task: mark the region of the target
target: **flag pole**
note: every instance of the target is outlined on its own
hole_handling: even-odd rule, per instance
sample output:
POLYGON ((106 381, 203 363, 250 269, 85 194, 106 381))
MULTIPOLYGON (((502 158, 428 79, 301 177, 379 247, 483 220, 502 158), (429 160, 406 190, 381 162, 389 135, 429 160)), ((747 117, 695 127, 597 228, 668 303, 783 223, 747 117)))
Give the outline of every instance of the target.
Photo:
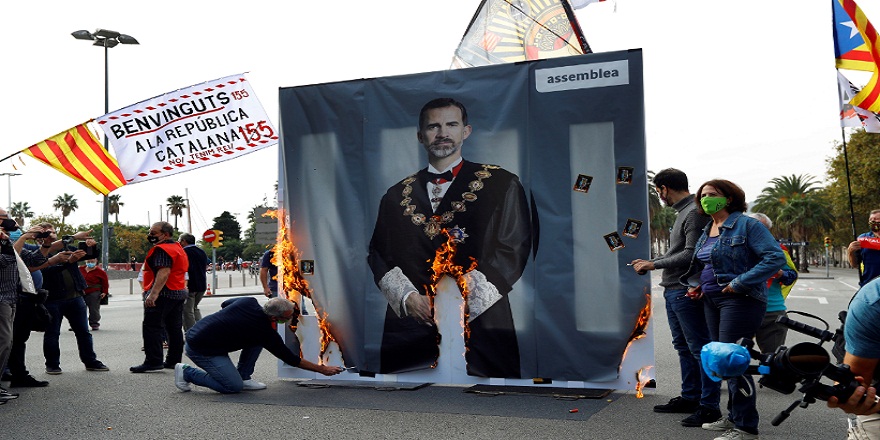
MULTIPOLYGON (((845 172, 851 218, 851 229, 853 240, 857 240, 855 221, 854 207, 849 168, 846 139, 844 127, 841 127, 842 145, 845 164, 845 172)), ((861 265, 858 266, 859 280, 862 281, 862 272, 861 265)))
POLYGON ((583 53, 588 54, 593 53, 586 39, 569 2, 569 0, 561 0, 562 6, 570 23, 579 43, 583 53))
POLYGON ((1 159, 0 158, 0 162, 2 162, 16 156, 22 152, 20 151, 19 151, 12 154, 1 159))

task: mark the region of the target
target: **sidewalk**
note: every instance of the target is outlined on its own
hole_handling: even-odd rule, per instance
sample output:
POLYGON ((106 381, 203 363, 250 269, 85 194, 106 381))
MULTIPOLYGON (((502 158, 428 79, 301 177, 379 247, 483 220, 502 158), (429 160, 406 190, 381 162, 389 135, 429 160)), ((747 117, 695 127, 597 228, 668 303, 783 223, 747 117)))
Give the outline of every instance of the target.
MULTIPOLYGON (((217 286, 213 284, 211 271, 207 273, 207 279, 211 292, 212 296, 242 296, 262 294, 262 288, 258 276, 252 276, 246 271, 242 272, 236 271, 221 271, 217 273, 217 286)), ((134 295, 140 293, 139 285, 136 279, 112 279, 109 281, 110 287, 110 294, 116 296, 134 295)))

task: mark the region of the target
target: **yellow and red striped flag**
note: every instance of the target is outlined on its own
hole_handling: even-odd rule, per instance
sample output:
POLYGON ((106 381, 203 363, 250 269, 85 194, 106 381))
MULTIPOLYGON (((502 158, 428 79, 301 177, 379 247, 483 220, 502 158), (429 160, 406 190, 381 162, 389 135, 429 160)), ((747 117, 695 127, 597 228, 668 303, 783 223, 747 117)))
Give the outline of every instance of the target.
POLYGON ((49 138, 21 151, 67 175, 97 193, 106 194, 126 184, 116 160, 111 157, 93 133, 88 127, 86 122, 49 138))
POLYGON ((853 21, 853 23, 863 38, 873 62, 873 73, 871 78, 867 85, 850 101, 850 104, 875 113, 880 113, 880 86, 878 82, 880 75, 878 71, 878 64, 880 64, 880 36, 862 11, 853 0, 838 0, 843 8, 853 21))

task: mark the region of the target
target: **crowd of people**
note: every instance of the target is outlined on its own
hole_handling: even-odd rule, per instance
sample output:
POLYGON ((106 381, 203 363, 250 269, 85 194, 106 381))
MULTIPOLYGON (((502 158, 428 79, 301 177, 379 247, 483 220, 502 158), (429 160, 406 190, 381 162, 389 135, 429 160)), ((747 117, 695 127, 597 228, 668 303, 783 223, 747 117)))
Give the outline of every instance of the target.
MULTIPOLYGON (((146 239, 151 245, 142 267, 142 282, 144 311, 142 326, 144 362, 129 369, 133 374, 173 368, 176 387, 184 391, 190 391, 190 382, 224 393, 263 389, 267 387, 251 377, 260 352, 265 348, 288 364, 327 375, 337 374, 343 370, 339 367, 318 365, 302 359, 285 346, 274 325, 298 317, 298 305, 284 298, 272 297, 262 308, 254 298, 240 298, 224 301, 222 310, 203 319, 198 306, 206 290, 207 254, 195 245, 195 236, 183 232, 175 242, 173 226, 165 221, 152 224, 146 239), (228 352, 242 350, 237 368, 232 366, 228 352), (184 350, 194 365, 183 364, 184 350)), ((46 387, 50 382, 35 378, 25 366, 26 343, 32 331, 42 331, 46 375, 63 374, 59 341, 63 318, 67 320, 75 336, 80 360, 87 371, 106 372, 110 369, 99 360, 94 348, 92 332, 100 330, 100 305, 110 296, 108 275, 98 264, 95 240, 91 238, 91 231, 82 231, 59 238, 54 225, 43 222, 24 230, 0 208, 0 370, 9 387, 46 387)), ((0 386, 0 406, 20 395, 0 386)))
MULTIPOLYGON (((786 312, 785 299, 798 277, 797 269, 786 249, 771 235, 772 219, 761 213, 744 214, 748 209, 742 188, 729 180, 716 179, 703 183, 694 195, 689 192, 686 173, 670 168, 657 173, 652 180, 660 199, 677 212, 666 253, 650 260, 635 259, 631 265, 640 275, 658 269, 664 270, 661 281, 673 346, 678 353, 681 377, 681 395, 653 408, 655 412, 690 414, 680 422, 683 426, 723 432, 716 440, 749 440, 759 438, 756 386, 750 374, 727 379, 728 397, 726 416, 721 411, 720 378, 707 373, 701 361, 701 349, 710 342, 737 343, 743 339, 754 340, 761 353, 772 353, 785 343, 787 327, 775 321, 786 312)), ((860 385, 845 402, 831 396, 826 405, 859 416, 850 422, 849 439, 880 439, 880 405, 875 384, 876 370, 880 365, 880 250, 880 209, 870 212, 869 223, 870 230, 848 245, 849 264, 860 269, 860 288, 851 301, 844 324, 845 354, 842 362, 849 366, 860 385)))
MULTIPOLYGON (((633 260, 630 264, 638 274, 663 270, 661 282, 673 347, 678 353, 681 378, 681 395, 653 408, 655 412, 689 414, 680 424, 723 433, 716 440, 758 439, 757 386, 749 374, 727 379, 727 415, 722 414, 720 378, 708 375, 701 362, 701 349, 710 342, 736 343, 742 339, 754 339, 761 353, 773 352, 785 343, 787 329, 775 320, 786 312, 785 299, 799 274, 786 249, 771 235, 772 219, 761 213, 748 214, 745 193, 730 180, 714 179, 701 184, 695 194, 690 193, 686 173, 672 168, 658 172, 652 180, 660 199, 678 213, 671 231, 667 252, 655 258, 633 260)), ((274 326, 299 317, 299 305, 277 295, 276 268, 270 250, 261 259, 260 278, 268 301, 262 306, 253 298, 235 298, 223 302, 220 311, 202 318, 198 306, 206 290, 207 254, 195 245, 195 236, 184 232, 174 241, 175 229, 165 221, 151 225, 147 239, 151 245, 142 267, 144 362, 129 368, 133 374, 173 368, 175 387, 187 392, 193 383, 225 394, 267 388, 252 377, 257 359, 264 348, 287 364, 326 375, 339 374, 343 368, 308 362, 287 348, 274 326), (237 365, 228 354, 241 350, 237 365), (184 352, 194 365, 183 363, 184 352)), ((87 371, 106 372, 110 369, 97 358, 91 333, 100 329, 100 305, 109 295, 108 275, 99 267, 90 230, 59 238, 53 224, 41 223, 24 230, 0 208, 0 369, 11 387, 46 387, 49 382, 33 377, 25 364, 26 344, 33 330, 42 331, 46 375, 62 374, 59 339, 64 317, 75 335, 79 358, 87 371)), ((860 269, 860 289, 853 297, 845 323, 845 361, 861 384, 846 402, 831 396, 827 406, 860 416, 850 429, 872 439, 880 438, 880 407, 874 382, 880 359, 880 226, 880 209, 870 212, 869 230, 848 246, 849 264, 860 269)), ((0 386, 0 406, 19 396, 0 386)))

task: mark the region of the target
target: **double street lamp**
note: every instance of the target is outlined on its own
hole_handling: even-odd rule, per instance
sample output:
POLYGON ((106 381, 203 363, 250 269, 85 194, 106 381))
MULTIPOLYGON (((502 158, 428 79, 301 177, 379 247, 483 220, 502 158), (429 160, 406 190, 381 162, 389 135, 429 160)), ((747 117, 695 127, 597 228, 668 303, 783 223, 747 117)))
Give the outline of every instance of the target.
MULTIPOLYGON (((72 32, 72 36, 76 39, 94 41, 93 46, 104 47, 104 85, 105 93, 104 112, 109 114, 109 81, 108 58, 109 49, 115 47, 119 44, 139 44, 137 40, 131 36, 110 30, 102 29, 97 29, 94 33, 84 30, 72 32)), ((102 261, 102 266, 105 270, 108 268, 109 248, 109 200, 106 194, 103 198, 102 221, 102 247, 101 251, 102 261)), ((109 143, 106 134, 104 137, 104 144, 105 148, 109 143)))

